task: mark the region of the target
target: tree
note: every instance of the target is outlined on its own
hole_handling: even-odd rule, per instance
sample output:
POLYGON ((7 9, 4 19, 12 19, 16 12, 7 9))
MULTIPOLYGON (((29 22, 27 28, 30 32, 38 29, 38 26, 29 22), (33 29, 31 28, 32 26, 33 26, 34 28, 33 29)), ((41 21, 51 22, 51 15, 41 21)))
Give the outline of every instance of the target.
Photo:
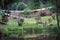
POLYGON ((29 0, 28 7, 31 9, 36 9, 40 8, 40 0, 29 0))
POLYGON ((19 2, 17 3, 18 2, 14 3, 13 4, 8 6, 10 8, 8 9, 15 10, 23 10, 28 7, 27 6, 24 2, 19 2))
POLYGON ((13 3, 9 9, 13 10, 17 10, 17 8, 16 8, 18 4, 16 3, 14 3, 14 5, 13 3))
POLYGON ((34 0, 34 9, 39 9, 40 7, 40 0, 34 0))
POLYGON ((23 0, 0 0, 0 5, 1 9, 8 9, 8 5, 10 5, 16 2, 21 2, 23 0))
POLYGON ((17 10, 24 10, 27 6, 25 3, 21 2, 20 1, 16 7, 17 10))

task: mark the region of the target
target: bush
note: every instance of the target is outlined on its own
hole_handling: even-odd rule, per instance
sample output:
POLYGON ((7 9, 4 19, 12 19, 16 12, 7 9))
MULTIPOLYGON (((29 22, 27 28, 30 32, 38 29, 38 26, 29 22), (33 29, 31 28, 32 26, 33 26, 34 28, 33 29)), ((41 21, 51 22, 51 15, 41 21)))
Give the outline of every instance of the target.
POLYGON ((24 15, 28 15, 33 13, 33 11, 28 9, 29 10, 24 10, 24 14, 23 12, 24 15))
POLYGON ((17 10, 24 10, 27 6, 25 3, 21 2, 20 1, 16 7, 17 7, 17 10))

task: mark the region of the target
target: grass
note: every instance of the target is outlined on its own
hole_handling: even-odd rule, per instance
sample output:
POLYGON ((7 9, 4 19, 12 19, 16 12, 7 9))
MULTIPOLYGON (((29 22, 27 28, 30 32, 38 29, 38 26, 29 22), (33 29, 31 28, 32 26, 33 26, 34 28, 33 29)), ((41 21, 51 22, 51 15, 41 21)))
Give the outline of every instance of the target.
MULTIPOLYGON (((1 28, 5 29, 3 31, 4 31, 4 33, 16 33, 17 34, 17 33, 22 33, 23 30, 23 28, 37 28, 37 27, 41 27, 38 24, 35 23, 23 23, 23 25, 22 26, 18 26, 18 19, 11 19, 9 20, 8 25, 0 25, 1 28), (10 29, 14 31, 8 31, 10 29), (15 31, 14 30, 15 30, 15 31)), ((51 16, 40 17, 42 18, 42 20, 48 20, 51 16)), ((53 24, 56 25, 57 22, 56 22, 56 20, 52 20, 53 24)), ((34 20, 32 22, 33 22, 34 20)))
MULTIPOLYGON (((50 17, 51 19, 51 16, 44 16, 46 17, 41 17, 43 21, 46 20, 47 22, 50 17)), ((54 24, 58 23, 57 22, 56 18, 55 20, 52 20, 53 25, 54 24)))

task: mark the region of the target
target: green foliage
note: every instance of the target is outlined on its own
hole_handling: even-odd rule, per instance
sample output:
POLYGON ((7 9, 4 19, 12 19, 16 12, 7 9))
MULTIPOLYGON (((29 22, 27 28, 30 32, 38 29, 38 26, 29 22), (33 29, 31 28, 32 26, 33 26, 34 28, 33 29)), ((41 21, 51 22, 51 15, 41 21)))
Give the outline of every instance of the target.
POLYGON ((50 35, 51 36, 55 36, 56 37, 58 33, 58 28, 55 24, 55 26, 48 26, 48 31, 50 35))
POLYGON ((24 10, 27 6, 25 3, 21 2, 19 2, 17 6, 17 10, 24 10))
POLYGON ((48 9, 53 13, 57 12, 56 11, 55 7, 52 6, 53 8, 48 9))
POLYGON ((14 10, 23 10, 28 6, 26 4, 22 2, 20 2, 12 4, 11 9, 14 10))
POLYGON ((16 10, 17 3, 16 3, 12 4, 12 6, 8 9, 16 10))
POLYGON ((0 12, 0 15, 3 16, 4 16, 5 13, 4 12, 0 12))
POLYGON ((33 9, 33 0, 29 0, 28 7, 31 9, 33 9))
POLYGON ((40 1, 38 0, 29 0, 28 7, 31 9, 36 9, 40 8, 40 1))
MULTIPOLYGON (((0 0, 0 4, 1 8, 3 8, 3 4, 5 5, 9 7, 10 10, 11 9, 16 9, 16 7, 17 7, 18 10, 22 9, 20 10, 24 9, 26 7, 23 8, 23 5, 19 3, 21 2, 25 3, 24 2, 24 0, 5 0, 4 3, 2 2, 4 1, 0 0), (18 6, 15 7, 15 5, 19 5, 18 6), (11 7, 12 4, 14 7, 11 7), (14 3, 18 3, 19 4, 16 4, 14 3), (11 6, 9 6, 9 5, 10 5, 11 6), (21 5, 22 5, 22 6, 21 7, 21 5), (19 8, 19 6, 20 6, 20 7, 19 8)), ((26 2, 29 8, 32 9, 37 9, 42 7, 40 6, 44 6, 42 2, 42 0, 28 0, 30 1, 26 2)), ((47 0, 45 6, 49 6, 56 5, 56 1, 54 0, 47 0)), ((59 1, 58 0, 58 2, 59 2, 59 1)), ((4 8, 5 10, 5 7, 4 8)))
POLYGON ((39 9, 40 7, 40 0, 34 0, 34 9, 39 9))
MULTIPOLYGON (((29 2, 25 2, 29 4, 27 4, 30 9, 36 9, 41 8, 42 4, 43 6, 42 0, 29 0, 29 2)), ((10 7, 8 6, 13 4, 14 5, 14 3, 17 3, 19 4, 19 2, 24 2, 24 0, 4 0, 6 1, 0 0, 0 5, 1 9, 5 9, 5 7, 2 7, 5 5, 9 7, 9 9, 11 9, 11 5, 10 7), (4 4, 4 5, 3 6, 3 4, 4 4)), ((44 5, 49 6, 56 5, 56 0, 46 0, 46 4, 44 5)), ((60 0, 57 1, 59 6, 60 3, 60 0)), ((16 9, 15 6, 12 8, 15 9, 16 9)), ((19 7, 18 7, 19 9, 21 8, 19 7)), ((16 5, 17 5, 18 4, 16 4, 16 5)), ((21 7, 22 7, 22 6, 21 5, 21 7)))
POLYGON ((23 12, 24 15, 28 15, 34 12, 31 10, 24 10, 24 14, 23 12))
POLYGON ((47 0, 47 3, 52 5, 56 5, 56 0, 47 0))
MULTIPOLYGON (((23 1, 21 0, 0 0, 0 3, 1 9, 8 9, 6 8, 11 9, 11 5, 13 4, 16 5, 13 3, 18 3, 23 1), (9 5, 10 5, 10 6, 9 7, 9 5)), ((13 9, 16 9, 14 7, 16 6, 14 6, 13 9)))
MULTIPOLYGON (((29 24, 25 23, 27 24, 24 23, 22 26, 18 26, 17 21, 18 23, 18 19, 10 19, 8 23, 8 25, 0 25, 0 27, 4 29, 3 32, 7 34, 15 34, 13 33, 18 34, 19 34, 23 32, 24 32, 23 28, 30 28, 35 29, 35 30, 37 34, 40 33, 38 34, 44 33, 48 32, 49 35, 51 33, 52 35, 56 35, 55 34, 57 35, 57 27, 56 25, 52 26, 48 26, 46 27, 42 25, 44 24, 40 25, 42 24, 37 25, 39 24, 29 24), (52 33, 50 32, 54 32, 52 33)), ((45 20, 49 18, 51 16, 46 16, 48 17, 44 16, 46 17, 41 18, 45 20)), ((56 24, 55 20, 54 23, 55 24, 56 24)), ((43 34, 43 35, 44 35, 45 34, 43 34)))

